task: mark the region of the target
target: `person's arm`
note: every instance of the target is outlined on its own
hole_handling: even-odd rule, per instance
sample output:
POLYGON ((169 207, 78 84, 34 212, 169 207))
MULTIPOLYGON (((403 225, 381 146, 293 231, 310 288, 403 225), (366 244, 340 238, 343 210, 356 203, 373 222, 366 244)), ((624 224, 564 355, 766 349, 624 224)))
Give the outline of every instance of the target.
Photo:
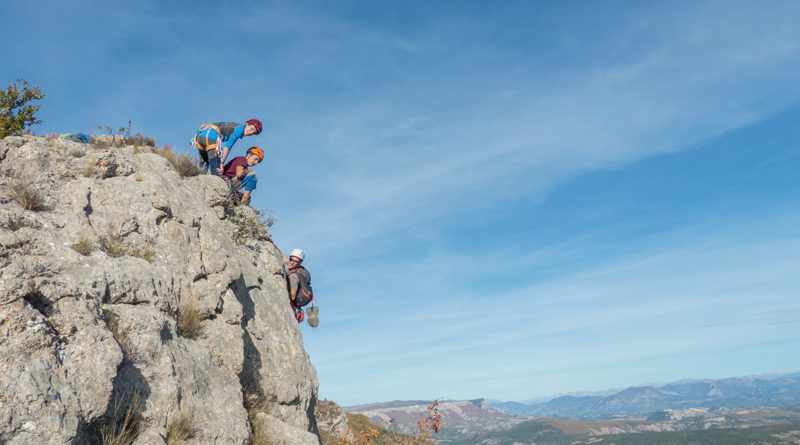
POLYGON ((226 146, 224 146, 220 157, 220 166, 221 167, 217 168, 217 173, 221 175, 223 172, 223 166, 224 166, 229 153, 229 148, 226 146))
POLYGON ((245 166, 240 165, 236 167, 235 175, 238 179, 242 179, 248 172, 248 168, 245 166))
POLYGON ((239 203, 243 205, 249 205, 251 191, 247 190, 245 190, 244 192, 243 190, 239 203))
POLYGON ((223 145, 221 161, 221 165, 225 163, 229 153, 235 143, 244 136, 244 131, 245 125, 241 125, 236 127, 230 137, 225 141, 223 145))
POLYGON ((289 293, 290 299, 293 303, 295 301, 298 290, 299 289, 300 279, 297 273, 291 273, 288 278, 289 284, 289 293))

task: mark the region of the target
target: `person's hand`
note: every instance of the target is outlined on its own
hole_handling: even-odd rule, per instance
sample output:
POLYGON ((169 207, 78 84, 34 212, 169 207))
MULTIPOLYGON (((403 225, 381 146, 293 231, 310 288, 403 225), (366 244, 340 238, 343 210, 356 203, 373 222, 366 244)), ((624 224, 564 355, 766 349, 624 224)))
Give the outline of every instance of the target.
POLYGON ((224 172, 223 168, 222 167, 218 167, 216 168, 216 172, 218 175, 222 175, 224 172))

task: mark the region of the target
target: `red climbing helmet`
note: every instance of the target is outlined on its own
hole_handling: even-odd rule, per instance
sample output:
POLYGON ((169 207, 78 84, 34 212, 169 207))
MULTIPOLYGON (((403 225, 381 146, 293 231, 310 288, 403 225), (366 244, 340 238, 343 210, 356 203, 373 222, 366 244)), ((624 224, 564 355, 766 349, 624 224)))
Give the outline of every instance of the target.
POLYGON ((261 133, 262 131, 262 122, 257 119, 251 119, 246 122, 246 124, 253 125, 255 129, 255 134, 257 135, 261 133))

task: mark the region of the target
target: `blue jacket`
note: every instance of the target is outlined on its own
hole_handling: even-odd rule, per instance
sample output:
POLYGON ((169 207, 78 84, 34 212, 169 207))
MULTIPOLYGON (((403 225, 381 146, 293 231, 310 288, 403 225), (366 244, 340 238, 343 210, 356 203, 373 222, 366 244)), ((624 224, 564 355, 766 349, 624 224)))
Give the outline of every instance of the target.
POLYGON ((198 139, 203 138, 207 138, 211 140, 221 139, 224 147, 228 147, 229 151, 238 140, 244 137, 244 131, 247 124, 229 123, 222 122, 213 124, 221 129, 219 133, 213 128, 207 128, 204 130, 198 132, 198 139))

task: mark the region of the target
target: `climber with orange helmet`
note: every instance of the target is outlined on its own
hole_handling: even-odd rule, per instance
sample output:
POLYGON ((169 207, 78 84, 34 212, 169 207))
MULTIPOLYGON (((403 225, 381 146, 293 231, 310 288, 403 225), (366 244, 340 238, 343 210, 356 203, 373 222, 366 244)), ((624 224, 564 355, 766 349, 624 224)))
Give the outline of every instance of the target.
POLYGON ((261 133, 263 127, 261 122, 256 119, 250 119, 244 124, 233 122, 221 122, 210 124, 204 124, 199 128, 191 142, 192 146, 198 149, 201 159, 208 167, 208 172, 212 174, 223 175, 223 167, 234 144, 240 139, 247 136, 257 135, 261 133))
POLYGON ((223 177, 228 183, 231 190, 238 198, 239 204, 249 204, 251 192, 256 189, 258 177, 256 173, 250 169, 264 160, 264 150, 255 146, 247 150, 246 155, 233 158, 223 167, 223 177))

